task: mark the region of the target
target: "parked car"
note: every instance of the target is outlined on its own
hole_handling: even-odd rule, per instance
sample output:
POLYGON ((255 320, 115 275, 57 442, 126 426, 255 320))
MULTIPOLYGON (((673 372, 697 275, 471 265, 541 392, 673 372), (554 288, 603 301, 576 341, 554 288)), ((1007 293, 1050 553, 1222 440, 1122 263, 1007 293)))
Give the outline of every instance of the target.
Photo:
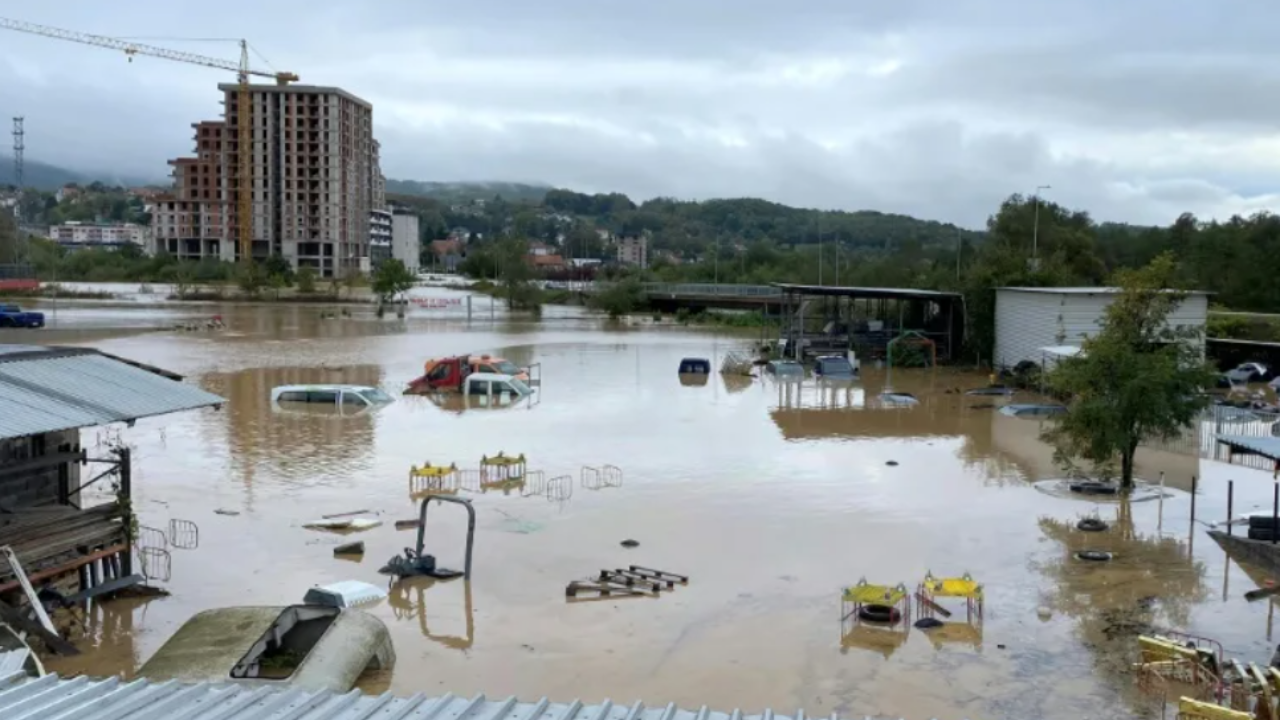
POLYGON ((286 385, 277 387, 272 390, 271 401, 276 410, 318 407, 340 408, 345 415, 350 411, 361 411, 378 407, 393 402, 393 398, 378 388, 369 386, 316 384, 318 385, 286 385))
POLYGON ((1255 362, 1245 362, 1224 374, 1233 382, 1238 383, 1264 382, 1273 379, 1275 376, 1266 365, 1255 362))
POLYGON ((13 328, 41 328, 45 326, 45 317, 43 313, 32 311, 23 311, 18 305, 0 305, 0 328, 6 327, 13 328))

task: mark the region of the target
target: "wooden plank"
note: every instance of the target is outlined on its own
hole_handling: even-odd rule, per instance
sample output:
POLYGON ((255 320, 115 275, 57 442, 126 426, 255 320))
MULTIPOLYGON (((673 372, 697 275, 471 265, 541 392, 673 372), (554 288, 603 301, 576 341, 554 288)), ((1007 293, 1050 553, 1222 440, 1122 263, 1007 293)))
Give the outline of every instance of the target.
POLYGON ((41 624, 45 628, 52 634, 56 634, 56 629, 45 610, 42 603, 24 571, 18 558, 10 546, 0 546, 0 552, 8 561, 10 568, 27 597, 28 601, 41 624))
POLYGON ((952 617, 952 612, 927 597, 920 592, 916 592, 915 595, 918 601, 927 606, 933 611, 942 615, 945 617, 952 617))
MULTIPOLYGON (((28 579, 33 582, 71 571, 107 556, 128 550, 127 545, 117 544, 77 558, 65 564, 45 569, 31 574, 28 579)), ((19 583, 15 580, 0 585, 0 594, 6 593, 19 587, 19 583)))

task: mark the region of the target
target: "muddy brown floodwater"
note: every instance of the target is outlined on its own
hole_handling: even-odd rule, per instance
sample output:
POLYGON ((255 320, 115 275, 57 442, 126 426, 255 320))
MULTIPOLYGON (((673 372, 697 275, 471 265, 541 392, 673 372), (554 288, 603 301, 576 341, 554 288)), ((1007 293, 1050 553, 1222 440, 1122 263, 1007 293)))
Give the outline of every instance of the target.
MULTIPOLYGON (((1240 599, 1256 582, 1188 521, 1190 476, 1201 475, 1200 518, 1223 518, 1226 478, 1237 479, 1237 509, 1271 502, 1269 475, 1173 452, 1140 452, 1143 476, 1165 472, 1171 498, 1124 505, 1055 497, 1030 484, 1057 474, 1034 421, 1002 416, 984 399, 955 394, 985 379, 948 370, 893 372, 892 386, 922 399, 915 409, 875 409, 886 373, 872 369, 850 388, 712 376, 704 386, 682 384, 674 371, 683 356, 719 358, 749 341, 682 328, 616 328, 571 308, 549 308, 540 323, 476 311, 470 323, 460 306, 413 310, 406 321, 377 320, 363 307, 351 319, 321 320, 318 307, 105 308, 69 303, 60 309, 62 332, 74 334, 80 312, 88 329, 164 324, 171 315, 221 314, 229 328, 217 334, 149 332, 92 341, 106 351, 171 369, 228 400, 226 407, 141 421, 134 428, 86 431, 89 447, 117 432, 136 448, 135 505, 148 528, 188 519, 200 529, 196 549, 172 549, 168 599, 114 601, 93 609, 84 656, 50 663, 59 672, 132 673, 194 612, 224 605, 296 603, 312 585, 346 579, 385 583, 377 568, 414 540, 392 522, 416 514, 406 478, 410 465, 427 461, 476 468, 481 455, 525 453, 531 470, 575 477, 572 499, 562 503, 497 491, 472 495, 479 517, 472 582, 404 582, 370 610, 390 626, 400 661, 392 672, 363 678, 367 690, 645 702, 916 718, 1121 718, 1158 716, 1156 705, 1136 692, 1128 668, 1134 632, 1153 624, 1220 639, 1231 654, 1263 663, 1270 655, 1271 604, 1240 599), (403 396, 379 412, 353 416, 274 413, 268 394, 278 384, 321 381, 382 385, 396 394, 430 356, 485 351, 542 368, 537 402, 490 410, 403 396), (915 586, 929 569, 939 577, 969 572, 988 589, 984 623, 890 636, 844 631, 839 589, 858 580, 915 586), (692 583, 662 597, 566 603, 566 582, 631 563, 688 574, 692 583), (368 547, 362 561, 334 559, 331 549, 345 538, 301 527, 321 515, 357 510, 375 512, 386 525, 357 535, 368 547), (591 491, 576 482, 583 465, 620 467, 623 485, 591 491), (1114 529, 1096 536, 1073 530, 1078 517, 1097 511, 1114 529), (1094 548, 1116 552, 1111 563, 1079 563, 1071 553, 1094 548)), ((444 505, 433 511, 427 544, 445 566, 461 563, 465 516, 444 505)))

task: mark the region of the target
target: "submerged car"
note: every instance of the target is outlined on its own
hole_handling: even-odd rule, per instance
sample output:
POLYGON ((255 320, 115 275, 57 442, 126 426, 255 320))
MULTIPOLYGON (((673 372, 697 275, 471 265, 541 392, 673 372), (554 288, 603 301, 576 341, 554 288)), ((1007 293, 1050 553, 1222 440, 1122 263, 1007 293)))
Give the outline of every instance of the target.
POLYGON ((369 386, 330 384, 319 384, 315 385, 284 385, 272 389, 271 402, 276 410, 293 410, 317 408, 339 408, 344 411, 361 411, 386 405, 394 401, 392 397, 378 388, 369 386))
POLYGON ((1246 362, 1225 373, 1226 377, 1235 383, 1242 383, 1261 382, 1271 380, 1274 376, 1266 365, 1255 362, 1246 362))
POLYGON ((1048 404, 1011 404, 1000 408, 999 412, 1004 415, 1012 417, 1028 418, 1037 417, 1051 417, 1067 413, 1067 409, 1064 405, 1048 404))
POLYGON ((783 359, 769 361, 766 366, 766 371, 771 374, 778 376, 793 377, 805 375, 805 367, 798 361, 783 359))
POLYGON ((856 377, 858 372, 846 357, 836 355, 816 357, 814 368, 814 374, 819 377, 837 379, 844 379, 856 377))

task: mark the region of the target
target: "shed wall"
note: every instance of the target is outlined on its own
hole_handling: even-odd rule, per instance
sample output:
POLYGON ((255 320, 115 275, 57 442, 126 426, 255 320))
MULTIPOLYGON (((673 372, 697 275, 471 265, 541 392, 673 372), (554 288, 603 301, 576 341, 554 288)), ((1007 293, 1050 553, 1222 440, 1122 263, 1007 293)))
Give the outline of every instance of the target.
MULTIPOLYGON (((996 307, 995 347, 993 351, 993 362, 996 367, 1012 368, 1022 361, 1042 362, 1040 349, 1049 346, 1068 345, 1079 346, 1084 338, 1094 335, 1099 329, 1107 308, 1115 298, 1115 293, 1070 293, 1030 292, 1019 290, 997 290, 996 307)), ((1208 299, 1206 295, 1198 294, 1189 296, 1171 314, 1168 321, 1171 326, 1191 326, 1203 329, 1207 321, 1208 299)))

